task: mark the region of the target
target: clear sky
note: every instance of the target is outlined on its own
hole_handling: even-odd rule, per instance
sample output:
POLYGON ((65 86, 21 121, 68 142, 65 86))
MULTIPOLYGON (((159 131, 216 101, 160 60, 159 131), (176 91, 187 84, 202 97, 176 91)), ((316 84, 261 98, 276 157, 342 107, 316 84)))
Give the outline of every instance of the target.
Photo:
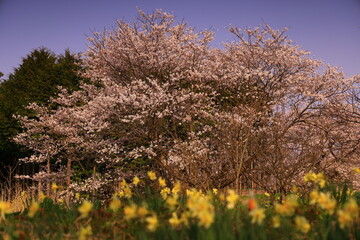
POLYGON ((14 67, 18 67, 21 62, 21 58, 27 55, 33 49, 42 46, 49 48, 58 54, 63 52, 67 48, 74 52, 84 52, 87 47, 86 35, 90 36, 93 31, 100 31, 115 25, 115 19, 123 19, 132 22, 137 15, 136 6, 147 12, 159 9, 175 14, 178 20, 184 20, 199 30, 210 28, 216 32, 216 38, 215 45, 220 46, 221 41, 232 40, 231 36, 226 29, 230 24, 241 27, 256 27, 265 22, 274 28, 281 29, 285 27, 289 28, 288 34, 289 38, 306 50, 310 51, 313 57, 333 66, 340 66, 348 76, 360 73, 360 0, 184 0, 180 1, 166 0, 0 0, 0 71, 6 75, 12 72, 14 67))

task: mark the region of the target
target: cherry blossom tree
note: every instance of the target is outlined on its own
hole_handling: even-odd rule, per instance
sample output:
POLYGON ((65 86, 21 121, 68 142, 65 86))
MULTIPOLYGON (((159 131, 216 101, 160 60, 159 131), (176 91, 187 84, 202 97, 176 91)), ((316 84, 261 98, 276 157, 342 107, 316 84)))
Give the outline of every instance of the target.
POLYGON ((38 114, 33 118, 22 118, 23 127, 27 130, 16 137, 16 141, 32 149, 34 154, 23 162, 42 165, 38 175, 28 177, 40 181, 63 181, 67 188, 68 197, 76 191, 106 193, 111 191, 111 185, 122 178, 129 178, 151 168, 161 172, 170 182, 179 180, 186 185, 205 188, 234 186, 238 188, 244 179, 254 182, 263 189, 286 192, 296 179, 307 171, 319 168, 326 170, 329 163, 350 162, 356 159, 358 139, 358 114, 351 110, 355 105, 348 102, 350 93, 355 93, 359 77, 346 78, 343 73, 309 57, 309 53, 292 44, 283 31, 274 30, 267 25, 252 30, 248 29, 229 28, 237 40, 225 44, 223 48, 215 48, 210 46, 214 34, 209 31, 196 32, 184 22, 176 24, 174 16, 159 10, 152 14, 146 14, 140 10, 138 20, 132 24, 118 20, 116 27, 89 38, 90 46, 83 59, 86 71, 82 74, 92 82, 82 84, 81 90, 70 93, 64 90, 47 106, 29 105, 38 114), (75 166, 90 172, 76 178, 75 166), (343 116, 347 119, 344 125, 343 116))

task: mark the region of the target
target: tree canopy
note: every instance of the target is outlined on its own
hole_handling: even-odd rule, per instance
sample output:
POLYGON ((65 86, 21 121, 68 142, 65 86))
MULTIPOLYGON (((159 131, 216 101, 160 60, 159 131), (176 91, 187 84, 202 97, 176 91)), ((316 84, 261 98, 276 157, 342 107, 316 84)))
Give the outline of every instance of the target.
POLYGON ((360 111, 358 103, 350 100, 358 88, 359 76, 348 78, 341 72, 309 57, 309 52, 302 50, 287 39, 286 30, 275 30, 267 25, 252 29, 229 28, 237 41, 226 43, 222 49, 210 47, 214 34, 209 31, 196 32, 184 22, 176 24, 173 15, 160 11, 148 15, 140 11, 139 20, 133 23, 118 21, 116 27, 103 33, 96 33, 89 39, 91 46, 84 55, 83 64, 87 67, 82 76, 89 78, 92 84, 81 84, 81 90, 72 92, 64 90, 51 101, 59 106, 55 109, 35 103, 30 106, 36 113, 36 118, 21 118, 25 132, 18 134, 15 141, 30 148, 35 153, 22 161, 41 164, 45 167, 29 178, 38 181, 64 181, 66 175, 67 193, 101 190, 124 177, 132 177, 135 172, 150 168, 160 171, 168 178, 169 182, 180 181, 187 185, 205 188, 223 188, 233 183, 237 188, 241 183, 240 179, 251 180, 268 191, 278 188, 284 193, 307 171, 319 168, 328 173, 341 171, 335 167, 337 163, 352 164, 359 159, 359 122, 351 121, 348 112, 360 111), (88 161, 96 171, 81 179, 73 179, 71 167, 88 161))

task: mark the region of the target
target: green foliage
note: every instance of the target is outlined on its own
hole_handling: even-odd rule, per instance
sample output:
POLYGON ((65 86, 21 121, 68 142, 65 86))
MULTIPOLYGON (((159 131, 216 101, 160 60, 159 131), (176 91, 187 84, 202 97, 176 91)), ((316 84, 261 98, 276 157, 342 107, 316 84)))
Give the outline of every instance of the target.
POLYGON ((40 48, 34 50, 22 59, 22 63, 19 67, 14 69, 14 71, 7 80, 1 82, 0 89, 0 158, 3 164, 10 165, 19 158, 26 156, 27 152, 19 146, 13 143, 11 139, 21 131, 21 127, 17 120, 12 117, 15 115, 32 116, 32 113, 25 107, 30 103, 34 102, 40 104, 47 104, 49 98, 55 96, 58 92, 58 85, 70 90, 77 90, 80 82, 84 79, 79 76, 77 72, 83 68, 79 65, 79 58, 67 50, 62 54, 57 56, 46 48, 40 48))

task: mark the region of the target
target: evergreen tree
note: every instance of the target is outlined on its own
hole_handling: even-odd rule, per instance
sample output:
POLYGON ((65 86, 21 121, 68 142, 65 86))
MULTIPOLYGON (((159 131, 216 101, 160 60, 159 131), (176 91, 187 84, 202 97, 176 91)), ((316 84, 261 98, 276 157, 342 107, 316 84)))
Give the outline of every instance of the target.
POLYGON ((65 50, 65 53, 58 56, 54 54, 51 50, 42 47, 32 51, 32 52, 22 59, 22 64, 17 68, 15 68, 13 73, 9 75, 8 79, 3 79, 0 85, 0 160, 2 165, 14 165, 18 158, 26 156, 26 151, 12 141, 12 137, 21 131, 20 125, 13 115, 31 116, 31 112, 25 108, 30 103, 35 102, 39 104, 46 104, 51 96, 55 96, 58 92, 58 85, 70 90, 77 89, 82 78, 78 76, 77 72, 81 70, 80 61, 79 57, 68 50, 65 50))

